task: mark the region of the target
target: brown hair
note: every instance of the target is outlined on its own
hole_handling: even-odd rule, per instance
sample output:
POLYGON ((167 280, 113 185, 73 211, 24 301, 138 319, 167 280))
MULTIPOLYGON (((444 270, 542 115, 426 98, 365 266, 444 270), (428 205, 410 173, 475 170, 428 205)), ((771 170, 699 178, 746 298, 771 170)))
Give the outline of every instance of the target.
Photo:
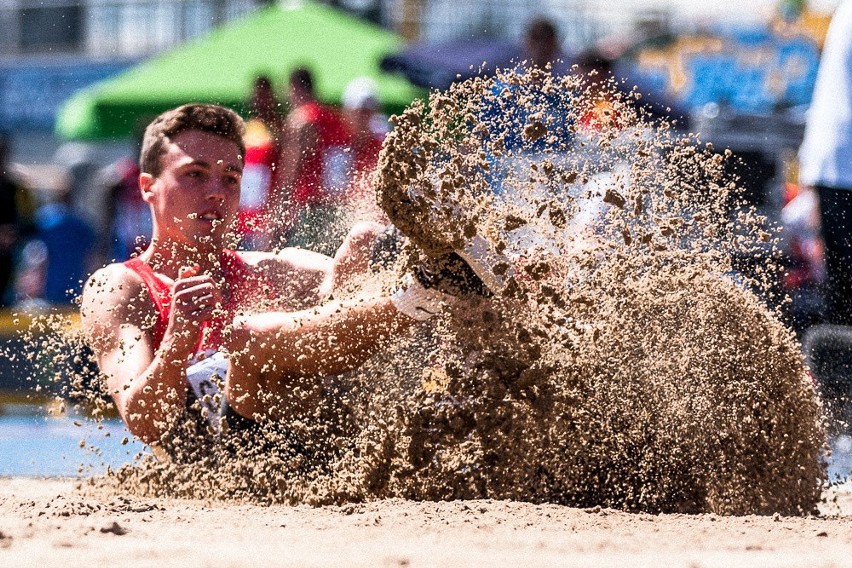
POLYGON ((233 111, 222 106, 206 104, 187 104, 163 113, 153 120, 145 129, 140 156, 140 168, 142 172, 157 176, 161 173, 161 163, 160 158, 165 151, 165 144, 183 131, 196 130, 215 134, 235 143, 239 150, 241 157, 244 161, 245 149, 243 138, 245 126, 242 118, 233 111))

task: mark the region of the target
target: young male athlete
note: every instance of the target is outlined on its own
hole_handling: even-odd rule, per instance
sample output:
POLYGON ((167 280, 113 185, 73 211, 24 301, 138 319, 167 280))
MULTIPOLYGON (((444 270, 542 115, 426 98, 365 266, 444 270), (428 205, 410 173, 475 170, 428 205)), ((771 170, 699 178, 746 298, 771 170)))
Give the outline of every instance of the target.
POLYGON ((151 245, 135 259, 106 266, 89 278, 81 299, 83 324, 120 415, 132 433, 148 444, 157 444, 190 406, 196 406, 214 429, 221 424, 220 414, 244 422, 280 419, 316 402, 322 377, 352 369, 366 360, 388 338, 435 313, 451 297, 414 279, 391 296, 375 296, 343 301, 329 299, 335 288, 366 271, 379 227, 371 224, 355 227, 333 259, 301 249, 285 249, 278 254, 230 250, 229 236, 238 212, 243 161, 243 121, 231 111, 214 105, 186 105, 160 115, 146 128, 140 159, 140 193, 152 210, 153 236, 151 245), (210 377, 214 372, 226 379, 220 392, 210 377))

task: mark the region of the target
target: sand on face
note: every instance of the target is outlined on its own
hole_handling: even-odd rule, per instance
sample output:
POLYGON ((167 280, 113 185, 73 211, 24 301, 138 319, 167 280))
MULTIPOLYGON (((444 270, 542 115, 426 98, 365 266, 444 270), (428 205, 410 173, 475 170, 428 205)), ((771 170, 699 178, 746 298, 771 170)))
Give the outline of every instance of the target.
POLYGON ((7 566, 94 566, 118 564, 129 567, 174 565, 201 566, 460 566, 464 565, 609 566, 847 566, 852 534, 848 529, 852 510, 852 494, 848 489, 826 494, 825 517, 799 517, 631 514, 607 509, 578 509, 555 505, 488 500, 425 502, 396 499, 318 508, 279 505, 263 506, 249 503, 130 497, 108 492, 94 494, 76 480, 0 478, 0 564, 7 566))

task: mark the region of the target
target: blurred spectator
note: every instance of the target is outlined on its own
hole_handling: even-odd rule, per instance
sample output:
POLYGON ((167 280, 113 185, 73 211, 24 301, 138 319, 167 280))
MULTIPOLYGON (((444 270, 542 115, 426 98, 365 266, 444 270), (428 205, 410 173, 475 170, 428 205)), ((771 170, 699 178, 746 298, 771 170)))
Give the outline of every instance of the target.
POLYGON ((279 152, 273 135, 261 120, 253 118, 247 121, 244 141, 246 150, 240 199, 239 223, 238 232, 240 236, 240 248, 250 250, 269 250, 269 233, 264 213, 268 202, 279 152))
MULTIPOLYGON (((567 111, 575 103, 573 94, 564 89, 543 89, 537 80, 515 82, 498 79, 492 88, 493 97, 487 98, 481 112, 482 121, 491 125, 498 132, 506 152, 514 158, 542 152, 563 152, 574 137, 574 128, 567 111), (526 126, 538 120, 547 124, 548 136, 540 136, 532 140, 523 134, 526 126)), ((526 29, 524 43, 524 59, 513 71, 519 75, 531 75, 533 79, 544 78, 543 70, 558 76, 564 75, 568 70, 559 46, 557 28, 550 20, 538 18, 529 22, 526 29)), ((514 159, 507 159, 489 154, 491 165, 489 172, 489 181, 495 193, 502 194, 506 187, 503 182, 513 177, 516 166, 514 159)))
POLYGON ((811 105, 808 113, 804 139, 800 149, 800 182, 815 187, 819 197, 828 283, 827 312, 826 319, 831 323, 852 325, 852 0, 844 0, 837 9, 830 25, 820 63, 811 105))
POLYGON ((825 262, 823 245, 820 236, 818 199, 816 193, 812 188, 789 184, 785 197, 787 201, 781 212, 781 217, 785 247, 788 259, 788 266, 782 278, 782 285, 792 299, 789 309, 794 330, 801 331, 822 319, 824 311, 822 287, 825 279, 825 262))
POLYGON ((675 119, 672 125, 679 130, 689 130, 689 111, 663 92, 643 84, 627 66, 617 64, 613 58, 597 48, 591 48, 581 52, 572 59, 572 72, 581 76, 590 96, 590 109, 580 118, 583 126, 598 129, 614 122, 618 123, 618 115, 613 104, 612 95, 616 94, 621 104, 630 106, 637 110, 641 116, 651 120, 664 120, 675 119), (642 94, 641 98, 636 98, 633 94, 634 90, 642 94))
POLYGON ((291 73, 289 80, 289 95, 291 110, 286 120, 282 140, 282 150, 279 162, 280 175, 276 181, 269 202, 269 219, 273 235, 273 246, 297 246, 333 254, 337 246, 336 239, 342 196, 347 187, 351 157, 347 151, 348 132, 336 110, 319 103, 316 99, 313 74, 305 68, 298 68, 291 73))
POLYGON ((107 240, 99 245, 101 249, 106 251, 107 260, 121 261, 126 260, 145 249, 149 243, 152 229, 150 209, 142 198, 139 186, 139 166, 133 158, 126 156, 111 164, 99 172, 99 185, 103 192, 102 202, 105 206, 105 211, 107 230, 104 234, 107 240))
POLYGON ((71 191, 64 187, 59 194, 48 199, 36 212, 36 226, 34 238, 25 248, 22 260, 22 272, 18 287, 26 302, 40 299, 49 304, 67 304, 73 302, 81 291, 83 282, 93 270, 93 256, 96 249, 96 234, 89 224, 73 211, 70 205, 71 191))
POLYGON ((66 142, 57 149, 53 156, 52 163, 66 171, 68 175, 69 191, 72 201, 68 204, 76 211, 88 214, 87 208, 91 205, 90 198, 90 191, 98 173, 99 168, 95 161, 92 148, 89 144, 81 142, 66 142))
POLYGON ((277 141, 282 126, 281 103, 277 98, 273 89, 270 79, 265 75, 259 75, 255 80, 249 103, 250 117, 261 121, 277 141))
POLYGON ((268 250, 270 245, 269 230, 264 219, 264 211, 267 205, 277 169, 277 162, 281 153, 281 143, 283 120, 279 113, 281 104, 277 100, 268 77, 260 75, 255 81, 249 105, 251 117, 246 124, 245 143, 246 148, 245 165, 243 173, 239 220, 240 248, 254 250, 268 250))
POLYGON ((541 17, 531 20, 527 25, 523 42, 525 65, 530 68, 534 67, 544 69, 550 64, 555 72, 564 73, 567 69, 566 58, 559 45, 558 31, 556 25, 548 19, 541 17))
MULTIPOLYGON (((586 107, 580 115, 580 126, 587 129, 598 130, 613 126, 620 126, 621 118, 615 104, 614 97, 619 86, 614 79, 612 61, 596 49, 587 49, 573 59, 572 68, 573 73, 577 74, 585 91, 585 96, 579 102, 586 107)), ((630 98, 626 102, 632 102, 630 98)))
POLYGON ((367 77, 359 77, 351 81, 345 89, 342 98, 344 119, 350 133, 349 145, 352 158, 350 181, 351 189, 347 197, 350 204, 359 220, 383 220, 383 215, 377 206, 369 182, 368 175, 375 169, 384 139, 388 131, 388 118, 379 112, 381 107, 376 82, 367 77))
POLYGON ((344 116, 350 135, 349 145, 352 153, 353 171, 356 176, 370 173, 376 166, 384 138, 388 131, 388 125, 387 118, 380 113, 380 105, 377 85, 373 80, 367 77, 359 77, 351 81, 345 89, 342 97, 344 116))
POLYGON ((20 307, 27 308, 46 307, 47 303, 42 297, 44 289, 47 264, 47 250, 45 244, 39 240, 31 240, 25 244, 20 253, 15 283, 15 304, 20 307))
POLYGON ((26 200, 27 191, 11 174, 8 159, 8 139, 0 133, 0 306, 4 306, 10 303, 10 285, 13 281, 14 265, 14 259, 17 245, 21 236, 25 216, 22 211, 23 205, 21 200, 26 200))

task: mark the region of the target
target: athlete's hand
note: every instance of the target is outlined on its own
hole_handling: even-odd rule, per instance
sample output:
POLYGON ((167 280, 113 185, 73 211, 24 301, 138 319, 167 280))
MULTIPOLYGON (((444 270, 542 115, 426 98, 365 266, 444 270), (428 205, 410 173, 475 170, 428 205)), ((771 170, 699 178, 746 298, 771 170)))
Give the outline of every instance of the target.
POLYGON ((215 310, 221 308, 222 298, 216 282, 208 275, 199 275, 199 266, 194 266, 182 268, 172 290, 172 303, 168 330, 172 332, 174 346, 181 351, 189 353, 195 348, 203 322, 212 320, 215 310))

